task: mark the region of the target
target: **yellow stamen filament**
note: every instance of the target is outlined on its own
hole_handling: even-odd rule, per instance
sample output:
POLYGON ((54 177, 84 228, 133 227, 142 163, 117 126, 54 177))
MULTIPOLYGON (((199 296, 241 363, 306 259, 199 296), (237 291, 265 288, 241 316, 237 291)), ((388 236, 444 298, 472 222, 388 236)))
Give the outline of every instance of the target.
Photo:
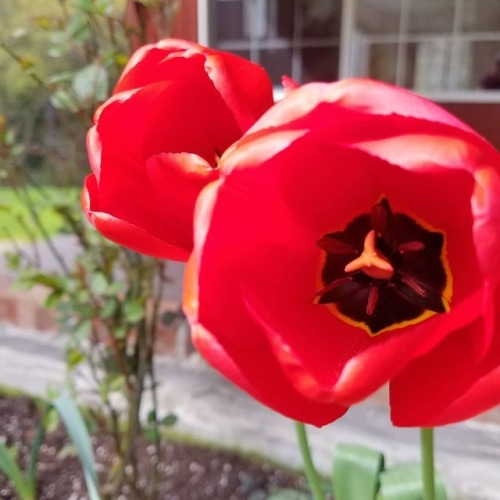
POLYGON ((361 255, 346 265, 344 269, 346 273, 361 271, 372 278, 388 280, 392 278, 395 270, 387 258, 377 251, 375 244, 376 244, 376 234, 374 230, 371 230, 365 238, 363 251, 361 255))

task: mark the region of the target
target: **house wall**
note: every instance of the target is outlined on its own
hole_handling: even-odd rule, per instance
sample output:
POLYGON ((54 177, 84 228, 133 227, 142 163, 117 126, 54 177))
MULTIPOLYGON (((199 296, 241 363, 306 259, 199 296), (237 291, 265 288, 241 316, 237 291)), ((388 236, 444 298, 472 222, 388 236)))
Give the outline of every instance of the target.
POLYGON ((474 129, 480 133, 500 151, 500 103, 477 103, 455 102, 438 103, 453 114, 469 125, 474 129))
POLYGON ((178 13, 174 23, 172 35, 176 38, 181 38, 193 41, 197 41, 197 0, 180 0, 178 13))

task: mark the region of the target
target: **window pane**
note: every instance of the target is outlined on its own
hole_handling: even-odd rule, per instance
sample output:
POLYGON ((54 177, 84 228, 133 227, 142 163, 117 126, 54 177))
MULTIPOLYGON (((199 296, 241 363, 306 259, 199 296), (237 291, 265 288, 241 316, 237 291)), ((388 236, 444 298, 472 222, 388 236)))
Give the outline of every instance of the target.
POLYGON ((397 55, 398 49, 397 44, 392 43, 390 44, 373 44, 370 46, 369 53, 368 75, 373 78, 379 79, 391 83, 396 83, 396 77, 397 55))
POLYGON ((358 0, 357 23, 359 29, 365 34, 395 34, 399 33, 400 16, 401 4, 401 0, 358 0))
MULTIPOLYGON (((294 8, 295 0, 276 0, 277 24, 277 32, 279 37, 282 37, 292 39, 294 34, 294 8)), ((273 6, 271 3, 271 9, 273 6)))
MULTIPOLYGON (((451 40, 442 38, 437 38, 420 42, 414 46, 414 68, 413 87, 418 91, 441 91, 447 89, 450 81, 450 65, 452 57, 452 44, 451 40)), ((458 81, 450 83, 452 88, 456 88, 458 81)))
POLYGON ((327 48, 308 48, 302 50, 302 61, 303 75, 301 81, 304 83, 311 81, 335 81, 338 77, 339 55, 339 51, 338 47, 329 47, 327 48))
POLYGON ((285 49, 277 49, 275 50, 262 50, 260 53, 260 64, 266 69, 275 85, 280 85, 281 79, 283 75, 292 75, 292 54, 291 50, 285 49))
POLYGON ((239 40, 246 38, 243 27, 243 6, 241 0, 231 0, 227 1, 217 1, 215 10, 216 16, 216 38, 215 36, 216 41, 239 40))
MULTIPOLYGON (((408 29, 410 33, 451 33, 453 29, 454 16, 456 0, 423 0, 413 1, 409 0, 409 20, 408 29)), ((482 1, 480 0, 472 0, 475 1, 482 1)))
POLYGON ((302 32, 303 38, 325 38, 338 36, 340 32, 341 16, 341 0, 300 0, 302 32))
MULTIPOLYGON (((468 46, 468 52, 463 51, 468 57, 467 66, 469 70, 467 76, 468 88, 472 89, 483 88, 487 90, 496 90, 500 89, 500 42, 483 42, 465 43, 462 44, 468 46)), ((461 65, 466 63, 461 61, 461 65)))
POLYGON ((497 0, 464 0, 464 12, 463 31, 500 31, 500 2, 497 0))

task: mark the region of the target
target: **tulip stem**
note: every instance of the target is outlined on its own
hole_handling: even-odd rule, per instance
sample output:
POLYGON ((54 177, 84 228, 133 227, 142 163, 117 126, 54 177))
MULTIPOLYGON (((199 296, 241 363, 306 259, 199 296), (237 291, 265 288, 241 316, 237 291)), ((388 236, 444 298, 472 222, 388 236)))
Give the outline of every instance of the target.
POLYGON ((434 432, 433 428, 421 428, 420 431, 421 455, 422 474, 423 492, 423 500, 435 500, 435 488, 434 465, 434 432))
POLYGON ((300 422, 295 422, 297 436, 303 461, 304 465, 304 469, 314 500, 325 500, 325 496, 321 484, 320 479, 314 466, 307 437, 306 429, 304 424, 300 422))

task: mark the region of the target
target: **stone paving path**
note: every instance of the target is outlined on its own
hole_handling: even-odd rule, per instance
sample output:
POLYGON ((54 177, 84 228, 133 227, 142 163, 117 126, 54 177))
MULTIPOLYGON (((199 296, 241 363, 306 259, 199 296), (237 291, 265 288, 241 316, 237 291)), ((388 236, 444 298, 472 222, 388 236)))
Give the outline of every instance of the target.
MULTIPOLYGON (((271 412, 222 379, 195 355, 187 359, 157 358, 157 370, 160 381, 159 400, 162 411, 176 413, 179 418, 177 426, 179 432, 186 433, 204 440, 263 454, 297 467, 300 463, 292 422, 271 412)), ((473 421, 440 429, 436 437, 436 455, 437 465, 448 487, 451 499, 478 500, 500 500, 500 427, 495 424, 486 424, 473 421)), ((327 474, 330 470, 332 451, 338 442, 354 442, 385 451, 389 464, 418 460, 418 431, 410 429, 395 429, 391 427, 386 406, 372 401, 352 408, 344 418, 322 429, 310 428, 310 438, 317 467, 327 474)), ((64 389, 65 371, 62 353, 64 339, 57 336, 28 331, 0 322, 0 384, 21 389, 33 394, 45 396, 48 388, 64 389)))

